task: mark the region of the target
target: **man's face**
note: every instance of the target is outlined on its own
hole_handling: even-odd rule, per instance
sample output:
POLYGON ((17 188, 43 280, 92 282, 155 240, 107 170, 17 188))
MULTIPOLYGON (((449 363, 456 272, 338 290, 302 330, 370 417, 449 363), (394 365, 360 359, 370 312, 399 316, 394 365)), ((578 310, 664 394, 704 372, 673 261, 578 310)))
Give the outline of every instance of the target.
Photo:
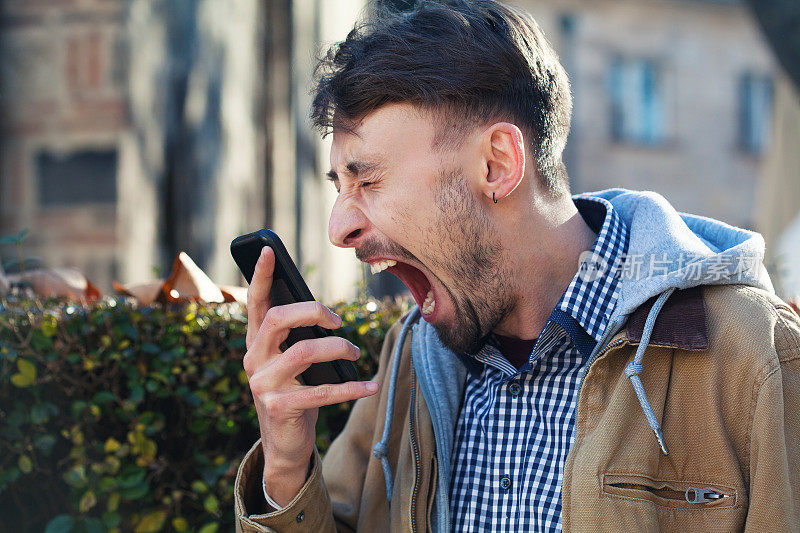
POLYGON ((469 136, 457 149, 435 150, 433 146, 439 125, 433 118, 406 104, 390 104, 367 116, 352 133, 339 130, 333 134, 330 177, 340 192, 331 213, 329 232, 330 241, 337 246, 354 247, 358 258, 373 265, 373 271, 385 267, 404 282, 423 311, 423 318, 435 327, 443 343, 457 352, 475 352, 483 338, 512 311, 511 282, 504 266, 503 251, 496 241, 480 195, 474 189, 480 177, 482 163, 475 136, 469 136))

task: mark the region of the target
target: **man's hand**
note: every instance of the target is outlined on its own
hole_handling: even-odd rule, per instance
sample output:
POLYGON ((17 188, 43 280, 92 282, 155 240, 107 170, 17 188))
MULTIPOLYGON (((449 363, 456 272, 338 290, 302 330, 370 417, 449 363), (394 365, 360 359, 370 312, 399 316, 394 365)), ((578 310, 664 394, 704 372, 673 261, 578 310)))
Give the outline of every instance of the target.
POLYGON ((274 252, 268 247, 264 247, 257 263, 247 296, 248 325, 246 337, 247 352, 243 362, 254 400, 258 418, 264 455, 264 473, 268 494, 278 505, 285 506, 293 499, 305 482, 315 440, 315 427, 319 407, 356 399, 374 394, 379 386, 374 382, 353 382, 315 386, 302 386, 296 378, 313 363, 341 359, 358 360, 361 351, 351 343, 339 337, 303 340, 281 353, 279 346, 287 337, 291 328, 316 325, 333 330, 341 326, 341 318, 319 302, 301 302, 272 308, 270 292, 275 262, 274 252))

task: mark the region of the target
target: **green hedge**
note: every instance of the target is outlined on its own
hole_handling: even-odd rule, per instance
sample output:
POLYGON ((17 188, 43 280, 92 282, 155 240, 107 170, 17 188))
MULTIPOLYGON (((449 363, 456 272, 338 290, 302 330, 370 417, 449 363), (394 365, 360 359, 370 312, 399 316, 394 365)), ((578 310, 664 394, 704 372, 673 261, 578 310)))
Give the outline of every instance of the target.
MULTIPOLYGON (((246 313, 238 304, 142 307, 123 299, 109 299, 85 306, 61 300, 38 301, 20 297, 0 299, 0 531, 134 531, 139 533, 161 531, 229 531, 233 529, 232 489, 236 470, 243 454, 258 437, 257 419, 241 361, 245 351, 246 313)), ((375 302, 362 297, 354 302, 333 306, 345 323, 338 332, 363 348, 359 374, 365 379, 374 373, 376 357, 387 328, 409 309, 407 301, 375 302)), ((321 410, 318 425, 318 445, 323 452, 344 423, 351 406, 342 404, 321 410)))

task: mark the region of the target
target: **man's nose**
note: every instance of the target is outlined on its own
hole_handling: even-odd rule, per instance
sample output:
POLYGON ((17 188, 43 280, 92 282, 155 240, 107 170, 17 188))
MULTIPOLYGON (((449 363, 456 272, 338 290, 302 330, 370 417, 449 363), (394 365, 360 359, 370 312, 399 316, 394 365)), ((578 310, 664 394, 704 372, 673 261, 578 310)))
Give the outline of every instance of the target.
POLYGON ((329 223, 329 239, 334 246, 343 247, 356 247, 363 239, 368 224, 368 220, 360 209, 349 201, 345 200, 340 196, 336 201, 331 212, 329 223))

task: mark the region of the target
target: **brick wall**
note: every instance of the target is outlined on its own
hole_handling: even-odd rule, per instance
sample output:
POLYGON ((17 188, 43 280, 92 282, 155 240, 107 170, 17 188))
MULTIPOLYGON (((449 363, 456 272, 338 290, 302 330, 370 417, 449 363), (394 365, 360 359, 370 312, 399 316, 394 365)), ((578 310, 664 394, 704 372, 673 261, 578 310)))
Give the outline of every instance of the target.
MULTIPOLYGON (((82 269, 98 284, 109 289, 116 262, 115 201, 92 201, 90 188, 86 202, 42 205, 41 155, 46 154, 52 162, 50 182, 70 187, 69 179, 76 180, 75 168, 59 170, 59 161, 67 162, 75 154, 114 153, 118 148, 119 134, 127 125, 124 85, 124 4, 122 0, 7 0, 2 3, 0 25, 0 111, 3 117, 0 147, 0 233, 8 233, 30 228, 30 236, 26 246, 27 255, 38 257, 49 266, 74 266, 82 269)), ((94 175, 91 179, 116 179, 112 169, 106 168, 102 175, 94 175)), ((4 260, 11 257, 10 250, 0 250, 4 260)))

